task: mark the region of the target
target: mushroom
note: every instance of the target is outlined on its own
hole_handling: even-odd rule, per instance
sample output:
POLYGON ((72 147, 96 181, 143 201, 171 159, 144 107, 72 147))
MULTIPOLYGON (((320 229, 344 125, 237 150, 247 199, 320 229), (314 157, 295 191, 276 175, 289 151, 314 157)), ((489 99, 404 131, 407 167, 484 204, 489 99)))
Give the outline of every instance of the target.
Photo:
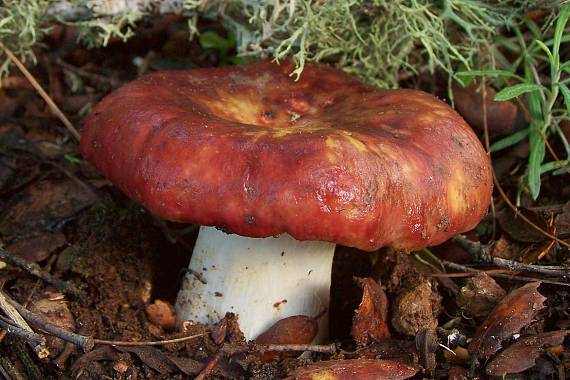
POLYGON ((316 315, 328 307, 332 258, 336 243, 371 252, 385 246, 408 251, 439 244, 456 234, 472 229, 486 213, 492 190, 490 161, 476 136, 462 118, 445 103, 424 92, 413 90, 382 90, 364 84, 327 65, 307 63, 299 81, 289 77, 294 63, 262 61, 243 66, 151 73, 120 88, 102 100, 87 118, 81 142, 83 156, 123 191, 157 216, 172 221, 202 225, 176 306, 179 319, 212 323, 229 311, 239 315, 240 326, 248 339, 254 338, 279 319, 293 315, 316 315))

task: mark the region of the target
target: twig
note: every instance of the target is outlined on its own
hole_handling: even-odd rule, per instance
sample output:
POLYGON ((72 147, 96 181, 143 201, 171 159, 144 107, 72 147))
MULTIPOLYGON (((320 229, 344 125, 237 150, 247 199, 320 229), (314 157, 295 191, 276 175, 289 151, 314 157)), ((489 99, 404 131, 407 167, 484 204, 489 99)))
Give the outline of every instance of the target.
POLYGON ((8 303, 14 307, 28 322, 50 335, 57 337, 65 341, 80 347, 86 352, 91 350, 95 344, 103 345, 122 346, 151 346, 171 344, 183 342, 201 337, 207 335, 206 333, 198 334, 189 336, 157 341, 124 341, 112 340, 94 339, 93 337, 81 335, 59 327, 50 323, 40 316, 33 313, 28 310, 14 300, 4 294, 8 303))
POLYGON ((489 245, 481 244, 480 242, 476 242, 472 241, 463 235, 459 234, 452 238, 452 241, 458 244, 462 248, 470 254, 476 261, 489 262, 491 261, 491 250, 489 245))
POLYGON ((3 355, 0 355, 0 374, 5 377, 2 379, 15 380, 27 380, 15 365, 9 360, 7 356, 3 355))
POLYGON ((0 290, 0 308, 6 316, 6 319, 0 320, 3 323, 1 325, 4 331, 9 334, 21 337, 24 341, 30 345, 38 357, 38 358, 43 359, 49 356, 50 353, 45 344, 45 339, 42 339, 39 335, 35 333, 26 321, 17 310, 16 308, 11 305, 8 298, 0 290))
MULTIPOLYGON (((529 277, 513 275, 505 274, 500 273, 486 272, 489 276, 521 281, 532 282, 540 281, 544 283, 561 286, 570 287, 570 283, 566 282, 561 282, 544 279, 540 279, 529 277)), ((444 265, 449 268, 455 270, 474 273, 485 272, 476 269, 444 260, 440 260, 444 265)))
POLYGON ((153 346, 171 344, 183 342, 205 336, 208 334, 206 333, 205 333, 177 338, 155 341, 119 341, 111 340, 93 339, 93 343, 101 345, 122 346, 153 346))
POLYGON ((254 344, 253 351, 264 352, 276 352, 299 351, 306 351, 323 353, 334 354, 336 351, 336 346, 333 342, 333 344, 324 345, 308 344, 254 344))
POLYGON ((0 49, 2 49, 8 57, 20 70, 23 74, 30 82, 35 89, 44 100, 53 113, 56 115, 65 126, 74 138, 79 141, 80 139, 80 135, 78 131, 50 97, 33 76, 27 69, 23 63, 16 57, 10 49, 8 49, 0 40, 0 49))
POLYGON ((453 238, 453 240, 470 254, 475 257, 487 257, 490 259, 482 261, 494 264, 499 267, 515 271, 523 271, 537 273, 550 276, 562 277, 566 277, 570 276, 570 268, 566 268, 561 266, 546 266, 525 264, 511 260, 508 260, 496 257, 491 257, 489 246, 478 242, 474 242, 468 239, 463 235, 458 235, 453 238))
POLYGON ((90 351, 94 346, 94 340, 92 337, 80 335, 70 331, 66 330, 48 322, 41 317, 31 312, 15 301, 4 294, 7 300, 28 322, 49 334, 57 337, 63 340, 74 344, 82 348, 84 352, 90 351))
POLYGON ((221 360, 226 354, 222 351, 224 350, 219 350, 215 355, 206 365, 200 372, 196 377, 195 380, 204 380, 213 372, 215 368, 221 360))
POLYGON ((41 368, 37 365, 37 361, 30 357, 28 351, 20 340, 16 340, 8 346, 20 363, 26 375, 26 380, 45 380, 46 377, 41 368))
POLYGON ((32 275, 40 279, 53 286, 62 292, 73 295, 82 299, 85 295, 84 292, 77 288, 72 284, 57 278, 41 270, 40 266, 36 263, 27 261, 0 248, 0 258, 10 264, 25 270, 32 275))
POLYGON ((112 77, 108 77, 100 74, 93 73, 72 65, 64 61, 60 58, 56 58, 56 63, 64 69, 71 71, 79 76, 84 77, 99 85, 103 84, 112 88, 116 88, 121 85, 120 81, 112 77))
POLYGON ((31 346, 34 351, 38 356, 38 358, 43 359, 47 358, 49 355, 49 351, 46 347, 46 342, 44 337, 36 333, 7 322, 4 318, 0 318, 0 328, 8 334, 19 338, 24 341, 31 346))
POLYGON ((76 346, 70 342, 66 342, 66 343, 63 350, 53 362, 56 367, 61 370, 65 369, 65 364, 68 359, 76 350, 76 346))
POLYGON ((526 264, 500 258, 495 257, 492 261, 495 265, 500 267, 509 269, 515 271, 521 271, 532 272, 551 276, 562 277, 566 277, 570 276, 570 268, 566 268, 559 266, 548 266, 534 265, 526 264))

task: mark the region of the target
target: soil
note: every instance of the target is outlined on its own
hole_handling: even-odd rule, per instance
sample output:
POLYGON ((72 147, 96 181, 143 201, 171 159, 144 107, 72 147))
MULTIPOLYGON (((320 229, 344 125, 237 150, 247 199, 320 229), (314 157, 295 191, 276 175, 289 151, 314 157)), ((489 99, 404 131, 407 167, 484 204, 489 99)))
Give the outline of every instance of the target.
MULTIPOLYGON (((384 249, 371 255, 351 248, 338 247, 335 255, 331 293, 330 341, 337 344, 334 354, 262 355, 252 346, 246 346, 235 316, 229 314, 215 326, 173 323, 172 309, 198 230, 158 220, 122 194, 81 159, 78 146, 21 75, 15 71, 0 92, 0 248, 8 254, 39 266, 39 270, 78 288, 82 295, 72 295, 6 260, 0 263, 0 290, 49 322, 79 334, 112 341, 147 342, 198 335, 184 342, 156 345, 97 344, 89 353, 50 335, 45 343, 51 355, 40 360, 24 339, 0 332, 0 379, 159 379, 194 378, 210 364, 209 379, 269 379, 310 376, 327 367, 332 379, 366 378, 363 374, 372 367, 395 368, 402 378, 462 379, 470 373, 485 379, 485 364, 502 352, 481 356, 481 351, 468 345, 488 317, 500 324, 504 315, 493 315, 495 309, 525 311, 508 318, 518 328, 501 332, 505 348, 522 336, 535 336, 533 353, 526 353, 529 364, 523 378, 549 378, 570 376, 570 357, 565 333, 543 339, 541 333, 570 328, 569 274, 551 275, 521 271, 507 271, 491 263, 477 264, 470 254, 453 242, 413 255, 384 249), (365 313, 370 323, 390 333, 359 347, 351 336, 354 313, 363 304, 361 283, 355 277, 377 282, 375 299, 388 303, 389 312, 365 313), (475 309, 469 304, 478 299, 472 279, 467 281, 473 270, 490 270, 483 288, 493 290, 485 306, 475 309), (501 303, 505 294, 531 281, 543 281, 510 304, 501 303), (520 299, 541 299, 530 306, 521 303, 520 299), (362 374, 353 376, 342 372, 343 366, 362 374), (464 298, 458 305, 457 294, 464 298)), ((147 30, 125 44, 113 40, 107 49, 87 50, 75 44, 73 28, 55 27, 45 51, 38 52, 39 63, 31 72, 78 127, 84 116, 100 97, 146 70, 219 66, 217 51, 201 49, 196 41, 188 44, 184 20, 176 18, 149 23, 147 30)), ((496 220, 491 213, 467 238, 484 243, 495 242, 493 256, 526 264, 548 264, 567 271, 570 256, 568 249, 521 224, 499 198, 495 198, 496 220)), ((542 228, 569 242, 570 190, 566 177, 546 180, 542 205, 523 197, 526 211, 542 228)), ((507 176, 500 179, 511 197, 516 191, 516 180, 507 176)), ((505 358, 500 369, 515 368, 505 358)), ((366 305, 368 311, 379 305, 366 305)))

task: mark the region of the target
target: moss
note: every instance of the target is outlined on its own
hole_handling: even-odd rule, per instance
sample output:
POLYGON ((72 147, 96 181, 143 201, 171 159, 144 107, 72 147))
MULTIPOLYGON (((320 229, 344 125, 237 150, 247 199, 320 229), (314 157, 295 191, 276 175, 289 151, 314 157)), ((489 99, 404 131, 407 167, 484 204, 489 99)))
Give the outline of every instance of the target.
MULTIPOLYGON (((30 62, 35 63, 35 56, 32 49, 40 42, 49 29, 40 25, 42 18, 45 14, 49 4, 48 0, 3 0, 0 9, 0 40, 25 62, 30 62)), ((7 75, 11 62, 0 51, 0 60, 2 60, 0 67, 0 78, 7 75)))
POLYGON ((369 83, 396 88, 400 77, 413 75, 422 70, 432 71, 438 68, 452 74, 459 65, 464 69, 476 68, 480 47, 492 45, 497 32, 502 27, 518 22, 528 9, 540 6, 556 10, 561 0, 507 0, 501 1, 467 0, 184 0, 159 1, 155 0, 51 0, 6 0, 11 6, 0 12, 0 38, 9 40, 12 48, 22 57, 33 61, 32 48, 45 32, 39 25, 38 20, 48 23, 55 20, 80 26, 80 40, 88 46, 104 46, 113 36, 125 40, 134 34, 136 23, 149 13, 173 10, 182 11, 189 17, 191 32, 197 32, 197 16, 222 19, 226 26, 236 37, 238 54, 246 56, 270 56, 280 59, 291 55, 298 65, 292 75, 300 75, 307 60, 332 62, 369 83))
POLYGON ((491 45, 496 33, 502 27, 518 21, 528 9, 537 6, 549 6, 555 10, 557 2, 513 0, 504 1, 448 0, 439 1, 425 0, 287 0, 275 1, 237 0, 229 2, 204 0, 186 4, 192 9, 200 11, 204 14, 221 15, 228 26, 237 36, 238 50, 241 54, 270 55, 278 59, 292 55, 298 65, 293 74, 299 76, 306 60, 334 62, 347 71, 358 76, 366 82, 382 86, 396 87, 402 75, 415 74, 420 70, 442 69, 451 74, 459 64, 468 69, 477 66, 477 56, 482 46, 491 45))

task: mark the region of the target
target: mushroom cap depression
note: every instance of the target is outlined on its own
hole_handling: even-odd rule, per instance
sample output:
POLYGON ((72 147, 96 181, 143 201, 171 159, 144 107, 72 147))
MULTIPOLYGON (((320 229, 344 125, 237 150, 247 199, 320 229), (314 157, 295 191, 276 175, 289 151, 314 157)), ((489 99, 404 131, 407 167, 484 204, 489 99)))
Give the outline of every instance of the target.
POLYGON ((263 237, 287 233, 299 240, 325 240, 370 251, 386 246, 401 249, 416 249, 440 243, 456 234, 473 228, 486 213, 492 190, 490 161, 477 137, 463 119, 445 103, 426 93, 413 90, 384 90, 368 86, 337 70, 324 65, 307 63, 298 82, 291 78, 292 62, 288 61, 279 65, 266 60, 243 66, 152 73, 126 85, 104 98, 87 117, 81 143, 83 156, 123 191, 154 214, 167 220, 213 226, 244 236, 263 237))

